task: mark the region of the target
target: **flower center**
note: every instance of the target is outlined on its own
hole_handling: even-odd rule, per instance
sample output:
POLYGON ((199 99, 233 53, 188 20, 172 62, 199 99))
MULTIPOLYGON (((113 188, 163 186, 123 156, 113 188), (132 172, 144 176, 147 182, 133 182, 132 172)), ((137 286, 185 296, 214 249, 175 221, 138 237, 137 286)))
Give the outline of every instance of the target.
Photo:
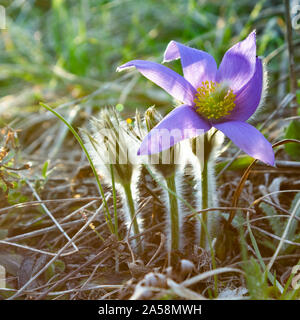
POLYGON ((229 115, 235 106, 235 99, 236 95, 233 93, 232 89, 229 89, 228 85, 224 84, 220 84, 216 82, 210 81, 205 81, 197 90, 194 101, 196 110, 199 114, 209 119, 218 119, 223 117, 229 115))

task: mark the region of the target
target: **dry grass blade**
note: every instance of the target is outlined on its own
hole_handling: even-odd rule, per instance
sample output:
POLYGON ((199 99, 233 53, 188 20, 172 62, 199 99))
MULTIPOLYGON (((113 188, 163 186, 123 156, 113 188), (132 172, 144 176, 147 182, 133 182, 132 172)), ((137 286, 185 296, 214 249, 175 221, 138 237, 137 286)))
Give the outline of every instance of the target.
MULTIPOLYGON (((58 258, 63 252, 71 243, 73 241, 87 228, 88 228, 90 224, 99 213, 102 209, 104 207, 104 203, 102 202, 101 206, 97 209, 93 215, 89 218, 81 229, 66 243, 50 261, 42 268, 26 283, 18 290, 15 294, 8 298, 8 300, 12 300, 21 295, 26 288, 36 279, 44 272, 47 270, 50 265, 58 259, 58 258)), ((109 195, 105 198, 107 202, 110 196, 109 195)))
MULTIPOLYGON (((37 297, 36 296, 36 300, 40 300, 45 298, 48 294, 58 286, 62 284, 68 280, 70 278, 77 273, 82 269, 90 264, 97 259, 110 250, 112 249, 107 247, 102 250, 96 255, 74 270, 66 275, 66 276, 56 282, 49 288, 44 292, 37 297)), ((105 257, 102 262, 106 260, 109 257, 105 257)))
MULTIPOLYGON (((76 251, 78 251, 78 247, 74 244, 72 240, 64 230, 52 214, 49 210, 45 205, 44 203, 41 203, 41 205, 44 210, 57 227, 63 234, 69 242, 71 242, 72 245, 76 251)), ((38 201, 42 201, 36 191, 31 184, 26 178, 25 180, 26 182, 29 187, 33 193, 35 197, 38 201)))
MULTIPOLYGON (((48 227, 36 230, 23 234, 22 234, 8 238, 5 239, 5 241, 9 242, 22 240, 37 236, 53 231, 58 228, 55 226, 52 226, 48 227)), ((80 223, 84 222, 84 219, 78 219, 78 220, 67 222, 63 224, 60 225, 63 227, 67 227, 79 224, 80 223)))
MULTIPOLYGON (((277 236, 274 234, 264 230, 261 228, 254 226, 252 226, 252 229, 258 230, 260 232, 266 235, 268 235, 268 236, 280 241, 283 241, 283 243, 289 244, 297 246, 300 246, 300 243, 298 243, 285 239, 282 237, 277 236)), ((295 218, 294 216, 292 219, 295 218)), ((250 220, 249 221, 250 223, 250 220)))
MULTIPOLYGON (((19 244, 3 240, 0 240, 0 244, 17 247, 22 249, 38 253, 43 254, 49 256, 57 256, 58 253, 53 253, 43 250, 38 249, 24 245, 19 244)), ((65 252, 64 254, 60 254, 60 256, 64 256, 72 254, 78 251, 79 250, 73 250, 71 251, 65 252)))
POLYGON ((251 207, 252 207, 262 201, 266 198, 268 198, 272 195, 275 195, 281 193, 298 193, 299 191, 299 189, 291 189, 289 190, 282 190, 271 192, 262 196, 254 201, 250 206, 251 207))
POLYGON ((162 249, 163 249, 164 245, 166 242, 166 236, 162 233, 157 233, 160 234, 161 240, 158 248, 155 253, 151 258, 147 264, 146 265, 147 267, 151 265, 151 264, 159 254, 162 249))
MULTIPOLYGON (((209 208, 208 208, 197 211, 197 214, 200 214, 204 212, 214 211, 218 210, 223 211, 229 210, 234 211, 240 210, 243 211, 255 213, 255 210, 250 208, 236 207, 211 207, 209 208)), ((192 218, 196 215, 195 214, 191 214, 187 216, 188 219, 192 218)))
POLYGON ((82 210, 86 209, 97 202, 97 200, 94 200, 81 207, 75 210, 71 213, 60 220, 60 222, 62 222, 69 219, 75 215, 81 212, 82 212, 82 210))
POLYGON ((47 295, 51 296, 55 296, 67 294, 75 292, 78 293, 84 291, 96 290, 103 289, 122 289, 123 285, 97 285, 93 286, 90 286, 78 288, 70 289, 69 290, 52 292, 47 293, 47 295))
POLYGON ((1 208, 0 210, 0 214, 4 212, 10 211, 11 209, 18 208, 23 208, 27 206, 37 206, 41 204, 41 203, 45 203, 64 202, 68 201, 73 202, 78 202, 96 200, 101 200, 101 197, 87 197, 83 198, 76 198, 56 199, 52 199, 36 201, 30 201, 22 203, 18 203, 14 205, 7 207, 1 208))
MULTIPOLYGON (((239 184, 234 193, 232 203, 232 207, 237 207, 238 201, 241 193, 243 189, 245 183, 250 173, 257 161, 257 159, 255 159, 248 167, 244 173, 239 183, 239 184)), ((284 139, 272 145, 273 148, 275 148, 281 145, 289 143, 296 143, 300 144, 300 141, 295 139, 284 139)), ((231 211, 230 214, 228 221, 228 223, 231 223, 234 217, 235 213, 235 211, 231 211)))
POLYGON ((288 233, 289 229, 298 209, 299 206, 300 208, 300 199, 299 199, 296 204, 293 211, 292 212, 286 226, 279 243, 276 250, 269 263, 267 266, 267 268, 269 271, 272 267, 275 261, 277 256, 278 256, 281 249, 284 243, 288 233))
POLYGON ((223 273, 231 272, 235 272, 243 274, 245 273, 242 270, 234 268, 222 267, 224 268, 220 268, 208 271, 193 277, 182 282, 180 285, 186 287, 196 284, 198 282, 210 277, 223 273))
POLYGON ((173 292, 181 298, 183 298, 189 300, 207 300, 206 298, 199 294, 191 290, 186 288, 181 284, 176 283, 176 282, 171 279, 168 278, 167 281, 168 286, 172 289, 173 292))
MULTIPOLYGON (((253 168, 257 161, 257 159, 255 159, 248 167, 244 173, 239 183, 239 184, 234 193, 232 203, 232 207, 237 207, 238 201, 241 193, 243 189, 245 183, 250 173, 252 168, 253 168)), ((229 225, 232 221, 235 215, 235 212, 237 211, 231 210, 230 213, 228 220, 229 225)))
MULTIPOLYGON (((266 220, 278 217, 283 218, 288 218, 290 217, 289 213, 288 215, 278 215, 268 216, 264 216, 248 220, 250 221, 248 222, 253 222, 262 220, 266 220)), ((300 222, 300 218, 298 217, 294 217, 294 219, 300 222)), ((243 225, 245 225, 248 223, 244 222, 243 225)))

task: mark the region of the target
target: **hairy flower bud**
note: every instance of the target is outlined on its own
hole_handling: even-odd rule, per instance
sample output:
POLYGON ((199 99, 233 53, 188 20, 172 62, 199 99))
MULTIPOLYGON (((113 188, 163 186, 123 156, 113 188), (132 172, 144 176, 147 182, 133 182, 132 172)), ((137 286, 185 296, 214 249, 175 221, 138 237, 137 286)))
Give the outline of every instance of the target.
POLYGON ((111 109, 102 109, 97 118, 93 118, 90 124, 90 128, 91 134, 84 131, 84 140, 87 148, 93 160, 96 167, 106 179, 106 180, 111 181, 111 165, 112 167, 115 181, 123 185, 131 182, 133 172, 138 163, 136 153, 138 146, 137 141, 132 137, 127 129, 126 124, 119 116, 115 110, 111 109))
POLYGON ((146 110, 144 115, 145 123, 148 132, 149 132, 163 119, 162 115, 156 110, 154 106, 151 106, 146 110))
MULTIPOLYGON (((182 159, 180 153, 181 147, 180 143, 175 146, 173 146, 168 149, 161 152, 157 154, 149 155, 148 159, 155 169, 165 178, 167 178, 174 175, 178 167, 178 165, 182 159)), ((163 118, 161 114, 156 110, 154 106, 147 109, 144 115, 144 119, 145 127, 147 128, 147 132, 150 132, 163 118)))

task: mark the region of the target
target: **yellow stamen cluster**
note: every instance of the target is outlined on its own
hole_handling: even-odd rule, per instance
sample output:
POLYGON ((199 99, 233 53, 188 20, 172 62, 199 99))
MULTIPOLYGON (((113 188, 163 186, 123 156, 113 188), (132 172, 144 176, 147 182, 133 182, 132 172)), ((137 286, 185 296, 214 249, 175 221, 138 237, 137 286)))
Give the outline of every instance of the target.
POLYGON ((218 119, 228 115, 234 109, 235 105, 235 98, 236 96, 231 89, 229 89, 226 85, 211 81, 205 81, 197 90, 194 101, 196 110, 198 113, 208 119, 218 119))

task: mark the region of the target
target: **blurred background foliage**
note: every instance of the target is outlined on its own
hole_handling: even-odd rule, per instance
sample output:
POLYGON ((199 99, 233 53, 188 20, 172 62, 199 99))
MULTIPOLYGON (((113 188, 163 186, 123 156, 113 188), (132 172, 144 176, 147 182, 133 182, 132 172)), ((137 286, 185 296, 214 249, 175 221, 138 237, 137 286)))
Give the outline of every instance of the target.
MULTIPOLYGON (((141 77, 128 78, 115 72, 117 66, 131 59, 146 59, 161 62, 163 53, 169 41, 173 39, 206 51, 213 55, 219 63, 224 53, 231 45, 245 37, 251 30, 256 29, 258 34, 258 54, 266 57, 285 43, 284 7, 281 1, 273 0, 254 1, 250 0, 233 1, 159 0, 115 0, 111 1, 95 0, 8 0, 0 2, 6 9, 7 29, 1 30, 0 47, 0 97, 7 97, 0 102, 2 116, 11 117, 15 107, 22 107, 21 117, 32 110, 32 106, 41 100, 50 101, 58 105, 68 100, 84 96, 104 86, 103 90, 92 98, 96 105, 123 104, 132 111, 137 107, 146 107, 152 104, 169 106, 171 100, 164 92, 141 77), (140 89, 140 83, 148 89, 140 89)), ((275 79, 280 76, 280 59, 273 59, 269 65, 270 76, 275 79)), ((180 72, 180 63, 176 62, 171 65, 180 72)), ((284 71, 287 72, 288 65, 284 64, 284 71)))
MULTIPOLYGON (((10 126, 21 131, 20 138, 24 154, 31 155, 37 152, 48 156, 45 160, 54 157, 67 140, 68 130, 40 106, 39 102, 44 102, 59 110, 64 117, 77 128, 85 126, 90 116, 105 106, 115 106, 126 117, 132 117, 137 109, 145 109, 153 104, 165 114, 175 105, 171 97, 158 87, 135 72, 117 73, 115 68, 132 59, 142 59, 162 62, 163 53, 169 41, 174 40, 206 51, 213 55, 218 64, 228 48, 248 35, 255 28, 257 32, 257 54, 265 58, 268 74, 268 92, 265 106, 254 120, 254 126, 262 123, 273 112, 280 109, 270 125, 262 131, 273 142, 281 138, 299 138, 299 120, 288 119, 298 114, 289 108, 282 107, 282 102, 290 90, 289 83, 289 61, 286 38, 285 8, 283 1, 275 0, 208 1, 202 0, 147 0, 141 1, 133 0, 0 0, 6 11, 6 29, 0 30, 0 126, 10 126)), ((299 30, 294 30, 295 72, 299 75, 299 30)), ((299 145, 285 145, 285 149, 292 160, 299 160, 299 145)), ((181 74, 180 60, 166 64, 181 74)), ((300 91, 298 90, 298 101, 300 101, 300 91)))

